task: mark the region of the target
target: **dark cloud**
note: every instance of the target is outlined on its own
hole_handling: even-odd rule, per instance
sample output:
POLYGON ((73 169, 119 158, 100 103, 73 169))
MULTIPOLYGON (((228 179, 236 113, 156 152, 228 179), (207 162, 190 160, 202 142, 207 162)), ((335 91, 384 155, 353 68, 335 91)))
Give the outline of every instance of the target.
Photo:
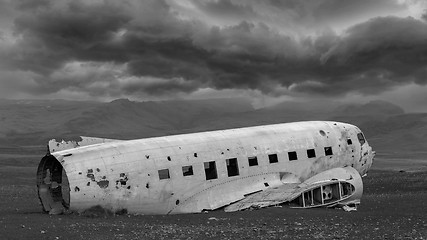
POLYGON ((166 95, 168 94, 173 96, 177 93, 190 93, 195 91, 200 88, 200 84, 198 81, 186 80, 182 78, 173 78, 168 80, 160 79, 152 79, 151 82, 132 81, 120 85, 121 93, 126 93, 132 95, 139 92, 142 93, 149 93, 154 96, 159 95, 166 95))
POLYGON ((421 18, 425 21, 427 21, 427 10, 426 8, 421 16, 421 18))
POLYGON ((222 17, 233 19, 250 19, 258 15, 250 5, 244 2, 235 3, 230 0, 206 1, 201 1, 193 0, 192 3, 196 6, 203 12, 207 14, 216 18, 224 18, 222 17))
POLYGON ((86 5, 79 1, 71 1, 60 7, 49 5, 44 5, 46 8, 40 9, 38 4, 36 9, 27 10, 15 20, 15 34, 22 36, 22 39, 18 41, 11 64, 21 70, 29 70, 46 74, 60 67, 63 63, 74 59, 81 60, 97 58, 99 51, 105 52, 104 54, 109 55, 109 49, 104 46, 108 45, 113 33, 130 20, 118 7, 109 4, 103 5, 86 5))
MULTIPOLYGON (((291 52, 293 50, 270 52, 268 46, 277 46, 277 44, 268 44, 268 41, 261 41, 266 43, 264 49, 251 45, 251 37, 246 37, 247 41, 242 41, 239 48, 251 51, 236 53, 228 53, 209 60, 209 65, 217 74, 217 81, 213 84, 218 88, 246 87, 266 91, 272 91, 263 87, 265 81, 273 81, 279 85, 287 87, 292 86, 291 91, 309 92, 324 95, 342 95, 351 91, 369 94, 377 93, 391 88, 395 86, 413 82, 420 84, 426 84, 427 43, 427 25, 421 21, 410 18, 384 17, 386 18, 377 18, 350 28, 341 39, 332 33, 328 32, 313 40, 308 40, 306 45, 311 50, 291 52), (303 55, 298 57, 298 53, 303 55)), ((294 43, 295 48, 302 47, 294 43)), ((282 37, 284 43, 287 37, 282 37)))
POLYGON ((265 11, 270 10, 289 15, 291 19, 325 19, 334 12, 338 12, 342 18, 352 8, 361 11, 370 7, 374 9, 384 6, 391 9, 399 7, 397 3, 363 1, 359 2, 324 0, 317 3, 302 1, 274 1, 237 3, 231 0, 213 1, 192 1, 194 7, 203 13, 213 17, 237 19, 233 24, 222 26, 205 22, 201 19, 186 18, 164 1, 157 0, 147 1, 38 1, 22 1, 14 7, 19 13, 14 20, 14 34, 16 40, 3 49, 0 44, 1 64, 10 71, 30 72, 31 81, 38 84, 34 91, 41 93, 53 93, 63 90, 87 93, 91 96, 152 95, 170 96, 176 94, 194 92, 201 88, 224 89, 251 89, 272 95, 285 94, 307 93, 329 96, 344 95, 350 92, 373 94, 408 83, 426 84, 427 40, 427 23, 413 18, 383 17, 375 18, 349 28, 343 33, 337 33, 329 28, 322 29, 313 34, 288 34, 287 30, 279 29, 266 20, 265 11))
POLYGON ((17 9, 22 10, 29 10, 33 11, 35 9, 45 8, 51 4, 51 1, 49 0, 21 0, 15 2, 17 9))
POLYGON ((206 35, 200 34, 197 36, 196 43, 207 49, 240 54, 241 53, 254 56, 264 56, 272 58, 280 56, 296 57, 299 53, 299 45, 295 39, 286 35, 282 35, 262 23, 255 24, 244 21, 236 25, 222 28, 212 27, 206 35))
MULTIPOLYGON (((427 24, 416 19, 410 18, 384 17, 386 18, 377 18, 355 26, 347 30, 346 35, 339 40, 329 51, 322 56, 323 63, 322 68, 336 71, 336 75, 341 78, 332 77, 326 80, 327 84, 334 82, 344 86, 348 83, 357 82, 361 91, 368 92, 362 88, 370 87, 371 92, 378 92, 396 85, 414 82, 421 84, 427 84, 426 72, 427 56, 427 24)), ((349 84, 348 89, 353 88, 349 84)), ((354 88, 358 88, 357 84, 354 88)))
POLYGON ((140 76, 152 76, 165 78, 184 77, 188 79, 197 79, 201 80, 208 77, 207 73, 208 69, 204 66, 204 62, 209 58, 209 53, 205 50, 194 45, 191 39, 186 38, 174 39, 167 39, 149 40, 144 38, 128 36, 125 40, 125 47, 131 56, 129 58, 129 65, 130 74, 140 76))
POLYGON ((279 1, 273 0, 267 0, 268 4, 275 7, 281 11, 286 12, 291 12, 295 21, 300 21, 314 26, 318 26, 324 24, 337 23, 337 21, 354 23, 374 16, 388 15, 392 13, 401 11, 407 7, 404 3, 399 3, 399 1, 381 0, 377 0, 373 1, 369 0, 361 0, 357 1, 349 0, 324 0, 312 1, 290 0, 283 0, 279 1))

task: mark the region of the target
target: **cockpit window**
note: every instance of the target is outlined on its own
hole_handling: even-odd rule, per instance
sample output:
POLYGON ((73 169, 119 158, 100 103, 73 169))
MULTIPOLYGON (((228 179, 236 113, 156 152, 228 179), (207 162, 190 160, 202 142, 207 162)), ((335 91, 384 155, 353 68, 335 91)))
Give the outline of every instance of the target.
POLYGON ((362 145, 366 142, 364 137, 362 133, 358 133, 357 136, 360 143, 362 145))

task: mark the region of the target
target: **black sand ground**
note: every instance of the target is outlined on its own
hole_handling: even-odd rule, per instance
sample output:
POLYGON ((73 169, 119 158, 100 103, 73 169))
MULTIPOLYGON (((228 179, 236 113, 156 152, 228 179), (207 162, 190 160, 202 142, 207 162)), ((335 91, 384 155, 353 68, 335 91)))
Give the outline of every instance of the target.
POLYGON ((370 171, 364 179, 364 193, 361 204, 356 212, 348 212, 338 209, 321 209, 299 210, 282 207, 230 213, 218 211, 207 213, 164 216, 134 216, 128 215, 112 216, 96 213, 84 216, 75 214, 54 216, 43 214, 36 193, 35 180, 36 168, 41 155, 29 155, 21 151, 2 151, 0 155, 0 239, 427 239, 427 171, 416 171, 416 166, 411 163, 410 172, 390 167, 395 161, 389 161, 385 158, 380 159, 377 167, 370 171), (387 166, 385 172, 381 166, 387 166))

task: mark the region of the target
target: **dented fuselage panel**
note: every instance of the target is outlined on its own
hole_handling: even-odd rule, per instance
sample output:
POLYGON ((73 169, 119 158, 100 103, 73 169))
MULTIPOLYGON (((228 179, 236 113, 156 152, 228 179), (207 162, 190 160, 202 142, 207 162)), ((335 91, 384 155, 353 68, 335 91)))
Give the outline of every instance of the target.
MULTIPOLYGON (((244 202, 252 196, 256 200, 262 193, 274 192, 274 189, 289 188, 282 191, 282 198, 295 203, 309 194, 327 193, 323 201, 328 201, 328 196, 337 201, 333 204, 345 204, 347 199, 345 193, 349 177, 331 169, 346 168, 353 174, 364 175, 371 166, 374 153, 366 141, 358 128, 349 124, 334 122, 314 121, 281 124, 152 138, 124 141, 115 140, 96 143, 82 147, 66 144, 61 148, 61 144, 42 159, 39 166, 37 183, 39 195, 44 211, 57 213, 67 209, 80 212, 98 205, 114 212, 125 210, 130 213, 141 214, 159 214, 192 213, 221 208, 240 202, 246 207, 237 207, 233 210, 241 210, 256 203, 244 202)), ((361 179, 359 183, 348 183, 355 187, 351 194, 353 204, 361 199, 361 179)), ((279 198, 267 200, 263 206, 275 205, 279 198)), ((305 203, 301 205, 295 207, 312 207, 305 203)))

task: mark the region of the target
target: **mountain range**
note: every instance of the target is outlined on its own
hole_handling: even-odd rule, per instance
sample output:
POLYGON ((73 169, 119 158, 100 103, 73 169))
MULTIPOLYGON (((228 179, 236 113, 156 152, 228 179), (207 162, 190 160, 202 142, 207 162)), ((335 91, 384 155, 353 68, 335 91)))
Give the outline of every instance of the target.
POLYGON ((377 152, 399 153, 408 152, 425 152, 427 148, 427 113, 405 113, 403 109, 391 103, 382 101, 373 101, 362 104, 343 104, 335 102, 322 101, 316 102, 284 102, 268 107, 257 109, 253 107, 248 99, 231 98, 225 99, 163 101, 136 102, 125 99, 119 99, 107 103, 58 100, 0 100, 0 143, 3 147, 14 146, 41 146, 46 144, 49 139, 65 140, 76 139, 80 136, 86 136, 122 139, 131 139, 212 130, 296 121, 317 120, 330 120, 350 123, 358 126, 364 133, 370 143, 377 152))

